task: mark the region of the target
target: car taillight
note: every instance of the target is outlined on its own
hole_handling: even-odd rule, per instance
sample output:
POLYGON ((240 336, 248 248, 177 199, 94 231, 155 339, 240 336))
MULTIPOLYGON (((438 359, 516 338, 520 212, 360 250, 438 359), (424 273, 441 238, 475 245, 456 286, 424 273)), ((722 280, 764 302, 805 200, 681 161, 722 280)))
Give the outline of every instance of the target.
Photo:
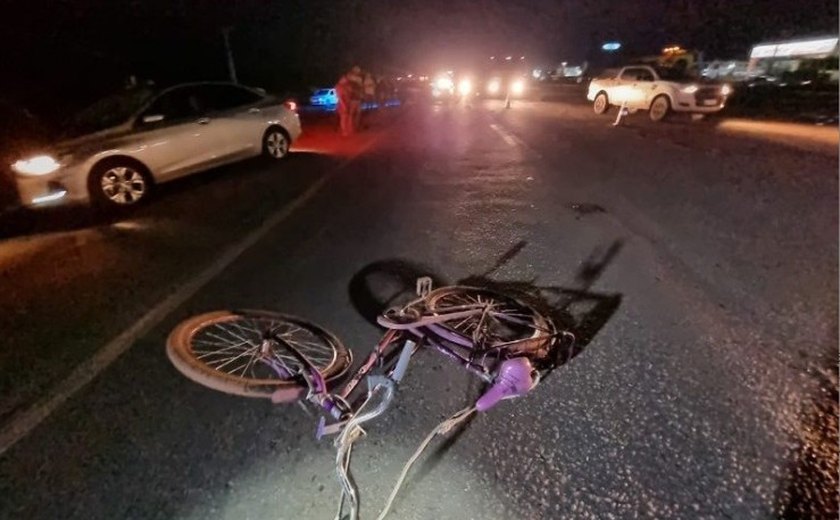
POLYGON ((295 101, 291 100, 287 100, 284 104, 289 110, 297 112, 297 104, 295 101))

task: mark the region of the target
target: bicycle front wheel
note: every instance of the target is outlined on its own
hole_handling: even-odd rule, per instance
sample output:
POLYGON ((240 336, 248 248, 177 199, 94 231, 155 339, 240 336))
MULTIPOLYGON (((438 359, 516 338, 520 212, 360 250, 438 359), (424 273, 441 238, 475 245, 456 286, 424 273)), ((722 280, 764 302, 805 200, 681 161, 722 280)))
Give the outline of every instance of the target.
POLYGON ((274 394, 275 400, 288 401, 300 398, 305 390, 297 376, 302 367, 292 354, 277 341, 264 341, 266 335, 276 337, 294 347, 312 363, 326 380, 332 380, 342 375, 351 364, 351 354, 336 337, 321 327, 296 317, 273 312, 248 310, 239 312, 225 311, 210 312, 187 319, 174 328, 167 340, 167 355, 177 370, 193 381, 215 390, 239 396, 268 398, 274 394))

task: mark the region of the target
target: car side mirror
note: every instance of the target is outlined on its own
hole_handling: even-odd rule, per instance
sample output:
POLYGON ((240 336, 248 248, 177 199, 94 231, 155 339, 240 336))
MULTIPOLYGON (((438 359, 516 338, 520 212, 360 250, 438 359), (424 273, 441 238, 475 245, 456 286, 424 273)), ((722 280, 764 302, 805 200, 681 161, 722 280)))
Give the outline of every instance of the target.
POLYGON ((161 114, 149 114, 151 115, 146 115, 142 117, 141 121, 145 124, 156 123, 164 120, 165 116, 161 114))

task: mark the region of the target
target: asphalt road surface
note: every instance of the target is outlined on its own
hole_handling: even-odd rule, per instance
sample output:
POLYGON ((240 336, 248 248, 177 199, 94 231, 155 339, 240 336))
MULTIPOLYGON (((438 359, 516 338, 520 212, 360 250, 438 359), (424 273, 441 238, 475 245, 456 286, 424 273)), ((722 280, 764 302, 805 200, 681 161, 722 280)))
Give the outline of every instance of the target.
MULTIPOLYGON (((545 293, 563 324, 577 334, 581 346, 524 399, 506 401, 431 448, 409 479, 389 519, 715 518, 836 517, 838 220, 836 129, 795 132, 683 119, 657 125, 634 113, 618 128, 580 102, 516 102, 510 111, 494 100, 468 106, 413 105, 376 115, 368 131, 342 142, 324 122, 312 124, 294 155, 280 165, 256 161, 227 167, 160 188, 155 201, 130 216, 109 220, 77 209, 11 217, 2 221, 0 319, 0 518, 331 519, 337 505, 333 444, 313 439, 316 421, 298 408, 219 394, 188 381, 171 367, 164 353, 165 336, 179 321, 197 312, 230 308, 264 308, 302 315, 332 330, 361 358, 381 333, 351 305, 350 280, 368 266, 386 269, 407 262, 450 282, 488 275, 494 280, 561 289, 545 293)), ((362 492, 363 518, 374 518, 404 462, 436 423, 476 399, 481 385, 436 355, 418 354, 393 407, 356 447, 353 466, 362 492)))

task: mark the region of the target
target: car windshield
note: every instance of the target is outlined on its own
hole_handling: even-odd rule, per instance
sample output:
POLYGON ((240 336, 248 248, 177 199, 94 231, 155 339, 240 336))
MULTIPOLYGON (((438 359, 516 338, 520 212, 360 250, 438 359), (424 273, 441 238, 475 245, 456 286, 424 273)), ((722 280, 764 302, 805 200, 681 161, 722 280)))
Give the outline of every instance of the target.
POLYGON ((325 96, 330 94, 330 89, 320 89, 315 91, 314 95, 319 96, 325 96))
POLYGON ((669 81, 694 81, 698 79, 692 70, 676 67, 655 67, 656 72, 661 79, 669 81))
POLYGON ((63 132, 64 137, 74 137, 99 131, 124 123, 150 100, 153 95, 153 91, 148 89, 135 89, 121 92, 101 99, 72 116, 64 125, 63 132))

